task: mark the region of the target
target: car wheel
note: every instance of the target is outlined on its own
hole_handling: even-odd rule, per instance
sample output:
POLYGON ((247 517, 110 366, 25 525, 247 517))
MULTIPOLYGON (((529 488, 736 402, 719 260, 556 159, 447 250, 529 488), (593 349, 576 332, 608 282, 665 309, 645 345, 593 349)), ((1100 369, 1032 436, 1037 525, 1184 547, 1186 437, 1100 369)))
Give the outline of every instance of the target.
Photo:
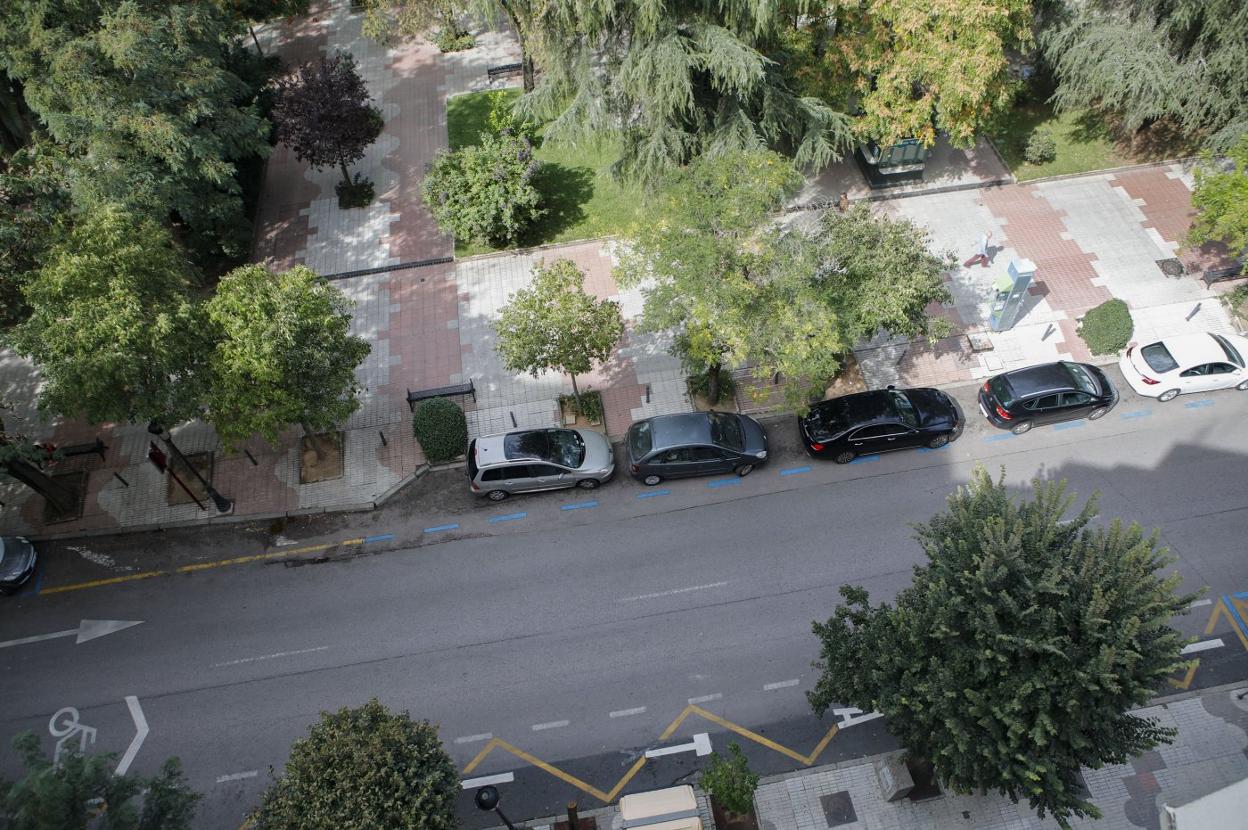
POLYGON ((1238 384, 1235 388, 1241 391, 1248 391, 1248 380, 1244 380, 1238 384))
POLYGON ((844 451, 834 456, 834 461, 839 464, 847 464, 854 460, 856 456, 854 452, 850 451, 844 451))
POLYGON ((1162 402, 1167 402, 1173 399, 1179 395, 1179 389, 1170 389, 1158 396, 1158 400, 1162 402))
POLYGON ((643 477, 643 483, 648 486, 654 486, 660 483, 662 479, 660 476, 654 474, 643 477))
POLYGON ((736 468, 735 471, 736 475, 740 477, 744 477, 750 474, 754 468, 754 464, 745 464, 736 468))
POLYGON ((592 479, 582 479, 577 482, 577 487, 586 490, 592 490, 597 488, 601 484, 598 480, 590 478, 592 479))
POLYGON ((501 490, 492 490, 487 493, 487 498, 492 501, 498 502, 507 498, 509 494, 505 491, 501 490))
POLYGON ((1108 409, 1107 407, 1098 407, 1089 413, 1088 418, 1090 420, 1096 420, 1102 417, 1107 413, 1108 409))
POLYGON ((949 442, 949 435, 940 435, 933 438, 928 442, 927 446, 932 449, 938 449, 946 446, 949 442))
POLYGON ((1032 422, 1022 422, 1015 425, 1011 428, 1011 432, 1016 435, 1022 435, 1029 431, 1032 427, 1032 422))

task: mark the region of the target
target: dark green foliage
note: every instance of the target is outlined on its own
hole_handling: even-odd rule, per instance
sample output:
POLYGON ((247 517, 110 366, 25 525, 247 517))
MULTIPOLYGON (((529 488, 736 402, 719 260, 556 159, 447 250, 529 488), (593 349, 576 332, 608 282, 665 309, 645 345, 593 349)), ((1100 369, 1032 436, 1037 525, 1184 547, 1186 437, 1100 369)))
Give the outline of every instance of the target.
POLYGON ((702 396, 711 406, 716 405, 722 401, 732 399, 735 393, 735 381, 731 370, 718 366, 717 370, 707 369, 690 375, 688 380, 690 390, 696 395, 702 396), (712 377, 717 382, 712 384, 712 377))
POLYGON ((463 454, 466 450, 468 439, 465 414, 459 406, 445 398, 433 398, 422 402, 413 416, 413 430, 429 463, 436 464, 448 462, 463 454))
POLYGON ((24 762, 26 774, 20 781, 10 785, 0 782, 0 825, 9 830, 85 830, 98 827, 114 830, 189 830, 200 795, 190 790, 177 758, 167 759, 156 776, 146 779, 135 776, 115 776, 116 757, 112 754, 86 756, 71 752, 62 756, 60 766, 54 767, 41 751, 39 737, 26 731, 14 739, 13 746, 24 762))
POLYGON ((947 509, 915 529, 928 562, 915 568, 912 585, 899 593, 893 605, 870 606, 867 591, 854 585, 841 587, 845 601, 826 622, 813 624, 821 645, 820 677, 807 698, 820 716, 834 703, 885 714, 890 730, 915 756, 931 760, 941 781, 956 791, 995 790, 1052 816, 1064 827, 1072 816, 1099 816, 1099 811, 1080 794, 1080 768, 1123 763, 1173 737, 1173 732, 1127 712, 1146 703, 1166 678, 1185 666, 1179 653, 1186 639, 1170 626, 1171 617, 1185 613, 1194 596, 1175 593, 1181 577, 1168 572, 1173 561, 1159 545, 1159 535, 1115 522, 1092 526, 1097 510, 1095 495, 1070 521, 1063 521, 1074 502, 1063 483, 1034 481, 1031 498, 1018 500, 979 467, 968 485, 950 496, 947 509))
POLYGON ((1024 154, 1026 161, 1034 165, 1039 165, 1056 159, 1057 146, 1055 138, 1049 130, 1035 129, 1032 133, 1027 143, 1024 154))
POLYGON ((272 783, 254 817, 253 830, 448 830, 457 827, 455 804, 459 789, 458 771, 440 743, 436 728, 427 721, 413 721, 406 712, 393 713, 374 699, 361 707, 322 713, 320 720, 310 728, 308 736, 295 742, 283 776, 272 783))
POLYGON ((440 229, 461 239, 504 245, 515 242, 533 222, 544 213, 541 194, 534 185, 534 177, 541 165, 534 157, 531 141, 526 135, 481 133, 480 142, 453 152, 440 153, 422 182, 422 195, 440 229))
POLYGON ((726 757, 717 753, 713 753, 702 772, 701 785, 723 809, 736 813, 744 814, 752 811, 754 796, 760 777, 749 769, 748 761, 739 745, 735 741, 729 744, 729 751, 726 757))
POLYGON ((64 161, 56 147, 45 141, 37 141, 17 151, 0 171, 0 324, 9 325, 24 319, 30 311, 21 292, 34 276, 49 248, 66 234, 70 221, 70 201, 65 178, 64 161))
POLYGON ((584 418, 591 423, 602 423, 604 415, 604 409, 601 392, 587 388, 578 395, 574 394, 561 394, 558 399, 560 406, 569 409, 580 417, 584 418))
POLYGON ((1119 353, 1127 344, 1133 332, 1133 321, 1128 307, 1124 301, 1117 299, 1111 299, 1087 312, 1082 319, 1077 332, 1087 345, 1093 355, 1106 355, 1119 353))
POLYGON ((1197 245, 1212 241, 1224 242, 1234 255, 1248 254, 1248 134, 1245 134, 1229 152, 1230 169, 1223 167, 1207 153, 1195 170, 1196 185, 1191 199, 1198 214, 1188 234, 1187 244, 1197 245))
POLYGON ((441 52, 446 53, 462 51, 474 48, 475 44, 475 38, 471 33, 457 30, 453 27, 444 27, 437 32, 434 42, 441 52))

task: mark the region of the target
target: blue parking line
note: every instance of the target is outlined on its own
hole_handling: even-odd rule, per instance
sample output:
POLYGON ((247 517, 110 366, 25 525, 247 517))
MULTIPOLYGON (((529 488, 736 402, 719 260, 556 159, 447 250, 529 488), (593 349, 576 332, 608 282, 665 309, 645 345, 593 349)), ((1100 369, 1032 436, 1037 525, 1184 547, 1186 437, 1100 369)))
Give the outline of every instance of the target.
POLYGON ((364 544, 375 543, 379 542, 390 541, 394 539, 394 534, 382 534, 367 536, 364 540, 364 544))
POLYGON ((424 528, 424 533, 433 533, 453 530, 459 528, 459 523, 452 523, 429 527, 424 528))
POLYGON ((1136 411, 1121 413, 1119 417, 1123 419, 1129 419, 1152 416, 1151 410, 1136 410, 1136 411))
POLYGON ((43 576, 45 568, 42 562, 39 562, 36 569, 35 578, 33 589, 33 595, 38 596, 40 595, 43 576))
POLYGON ((1224 605, 1239 629, 1246 634, 1248 634, 1248 629, 1233 602, 1231 602, 1230 598, 1224 595, 1222 598, 1224 605))
POLYGON ((508 514, 492 517, 489 520, 489 524, 521 520, 527 517, 527 512, 519 512, 517 513, 508 514))
POLYGON ((1012 432, 1008 432, 992 435, 984 436, 984 441, 997 441, 1008 440, 1016 437, 1012 432))
POLYGON ((1209 407, 1214 406, 1214 400, 1210 399, 1202 399, 1193 401, 1184 404, 1184 407, 1190 409, 1209 407))
POLYGON ((946 444, 943 446, 937 448, 925 447, 918 448, 918 452, 923 453, 928 453, 937 452, 949 448, 950 444, 946 444))
POLYGON ((1248 599, 1248 591, 1243 592, 1237 592, 1232 595, 1238 599, 1248 599))
POLYGON ((1085 426, 1086 422, 1082 420, 1072 421, 1055 425, 1053 430, 1058 431, 1077 428, 1081 428, 1085 426))
POLYGON ((648 499, 663 496, 670 495, 671 491, 667 489, 659 489, 661 490, 656 490, 639 493, 636 497, 638 499, 648 499))
POLYGON ((714 489, 731 486, 737 486, 741 484, 741 480, 738 476, 733 478, 725 478, 712 480, 707 482, 707 487, 714 489))
POLYGON ((787 476, 803 474, 811 471, 811 466, 801 466, 799 467, 785 469, 780 471, 780 476, 787 476))
POLYGON ((582 502, 563 505, 562 504, 560 509, 564 511, 584 509, 595 508, 599 505, 599 501, 594 500, 582 502))
POLYGON ((854 458, 850 463, 852 464, 876 462, 880 460, 880 455, 876 454, 872 454, 870 455, 865 455, 854 458))

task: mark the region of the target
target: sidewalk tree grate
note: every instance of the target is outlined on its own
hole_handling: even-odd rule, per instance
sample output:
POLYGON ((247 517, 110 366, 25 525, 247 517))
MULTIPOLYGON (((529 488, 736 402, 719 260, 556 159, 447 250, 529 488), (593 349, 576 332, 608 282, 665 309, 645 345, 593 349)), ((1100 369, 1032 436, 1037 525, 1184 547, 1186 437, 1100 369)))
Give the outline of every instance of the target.
POLYGON ((1165 276, 1175 278, 1184 276, 1185 268, 1182 262, 1176 258, 1168 258, 1155 261, 1157 265, 1165 276))
POLYGON ((821 796, 819 800, 821 805, 829 828, 855 823, 858 821, 851 795, 847 790, 821 796))

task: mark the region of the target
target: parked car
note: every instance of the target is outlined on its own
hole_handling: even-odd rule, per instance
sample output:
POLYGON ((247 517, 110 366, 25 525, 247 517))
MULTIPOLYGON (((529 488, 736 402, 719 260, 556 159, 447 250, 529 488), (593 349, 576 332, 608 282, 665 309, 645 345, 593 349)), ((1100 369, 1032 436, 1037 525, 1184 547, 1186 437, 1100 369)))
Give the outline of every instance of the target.
POLYGON ((23 537, 13 537, 0 537, 0 594, 14 594, 33 574, 37 565, 37 555, 32 544, 23 537))
POLYGON ((1015 434, 1024 434, 1034 426, 1082 418, 1095 420, 1105 415, 1118 401, 1118 393, 1104 373, 1098 368, 1088 364, 1060 361, 1006 372, 990 378, 979 391, 978 400, 981 411, 990 423, 999 428, 1011 430, 1015 434))
POLYGON ((1171 400, 1181 394, 1231 388, 1248 391, 1248 371, 1245 367, 1245 359, 1248 354, 1248 337, 1204 333, 1170 337, 1142 346, 1132 344, 1118 364, 1125 378, 1134 391, 1143 397, 1153 397, 1163 402, 1171 400))
POLYGON ((848 463, 858 456, 918 447, 940 448, 960 436, 964 425, 964 419, 955 401, 944 392, 933 388, 899 389, 890 386, 884 390, 875 390, 834 398, 814 404, 807 415, 798 419, 799 432, 809 454, 819 457, 829 457, 841 464, 848 463))
POLYGON ((752 418, 734 413, 714 412, 696 412, 691 413, 657 416, 636 422, 630 426, 626 442, 632 475, 647 485, 657 485, 662 479, 732 472, 740 476, 747 475, 767 459, 767 438, 763 427, 752 418))
POLYGON ((515 493, 571 488, 594 489, 611 478, 615 470, 613 450, 609 441, 600 432, 578 429, 546 428, 530 430, 517 430, 502 434, 477 438, 470 443, 467 455, 467 472, 472 492, 499 502, 515 493))

